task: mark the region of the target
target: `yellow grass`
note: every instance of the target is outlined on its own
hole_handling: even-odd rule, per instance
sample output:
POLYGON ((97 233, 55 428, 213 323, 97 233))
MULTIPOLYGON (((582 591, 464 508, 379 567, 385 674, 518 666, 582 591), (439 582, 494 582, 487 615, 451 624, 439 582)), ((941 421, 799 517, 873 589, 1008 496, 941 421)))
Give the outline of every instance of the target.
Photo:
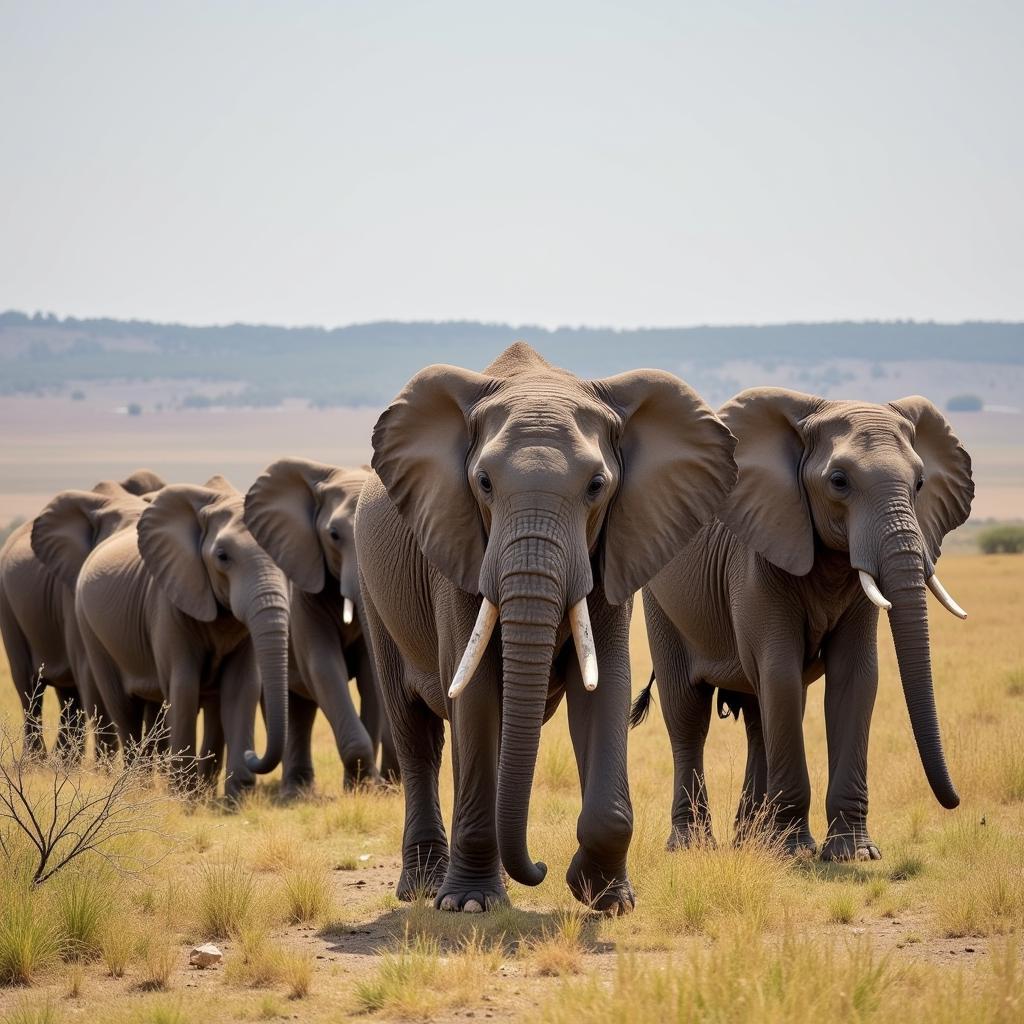
MULTIPOLYGON (((971 615, 958 623, 931 602, 937 698, 951 770, 963 800, 959 810, 944 812, 930 795, 915 751, 885 625, 880 640, 881 679, 871 739, 871 830, 885 857, 881 862, 840 865, 785 860, 763 841, 732 845, 731 826, 744 769, 743 725, 713 720, 706 767, 716 845, 666 853, 672 775, 669 745, 658 707, 631 737, 629 760, 636 823, 629 868, 639 901, 634 915, 610 921, 580 912, 566 890, 563 875, 573 854, 579 801, 577 772, 563 709, 544 730, 531 809, 530 851, 549 865, 548 877, 536 890, 510 884, 512 906, 479 916, 454 915, 394 900, 403 807, 400 792, 345 791, 333 738, 321 716, 314 730, 315 793, 296 803, 279 802, 274 776, 232 814, 215 801, 169 806, 162 831, 178 839, 141 838, 166 856, 143 878, 112 876, 96 863, 31 893, 18 878, 0 878, 0 1020, 108 1019, 114 1023, 290 1019, 314 1022, 474 1018, 527 1021, 773 1021, 925 1019, 934 1024, 963 1020, 1006 1022, 1024 1019, 1024 637, 1024 557, 945 558, 942 579, 971 615), (200 972, 187 966, 191 945, 212 940, 225 952, 223 966, 200 972)), ((805 726, 813 792, 812 832, 822 841, 827 766, 820 682, 810 689, 805 726)), ((633 630, 634 687, 646 684, 650 663, 639 615, 633 630)), ((0 713, 15 720, 21 709, 0 661, 0 713)), ((453 787, 446 758, 441 801, 449 821, 453 787)), ((48 736, 56 725, 52 696, 47 696, 48 736)))

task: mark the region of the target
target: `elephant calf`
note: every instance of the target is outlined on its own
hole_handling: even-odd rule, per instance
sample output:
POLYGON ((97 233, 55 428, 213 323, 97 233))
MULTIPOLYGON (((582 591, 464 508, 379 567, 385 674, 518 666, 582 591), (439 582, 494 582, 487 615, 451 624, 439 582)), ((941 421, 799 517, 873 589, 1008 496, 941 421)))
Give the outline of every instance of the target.
POLYGON ((384 778, 397 779, 398 768, 363 626, 354 537, 354 522, 357 500, 368 475, 368 469, 347 469, 295 458, 277 460, 257 479, 245 498, 245 521, 255 538, 274 559, 291 582, 289 709, 283 780, 284 793, 293 794, 312 783, 311 731, 317 708, 324 710, 345 769, 345 785, 384 778), (347 687, 350 678, 355 677, 362 707, 357 715, 347 687), (376 766, 376 755, 383 737, 384 751, 380 774, 376 766))
MULTIPOLYGON (((877 615, 880 607, 888 611, 908 711, 925 773, 937 800, 948 809, 959 804, 943 753, 932 685, 925 590, 929 588, 952 613, 965 617, 933 574, 944 535, 967 520, 973 493, 970 459, 940 412, 925 398, 909 397, 887 405, 828 400, 773 387, 742 391, 718 413, 737 438, 738 483, 720 513, 643 591, 648 633, 675 764, 670 848, 707 833, 711 826, 704 788, 703 749, 709 727, 714 687, 723 689, 720 700, 733 711, 742 706, 748 739, 748 761, 738 820, 741 830, 760 806, 771 803, 775 824, 791 849, 817 847, 808 827, 810 788, 801 730, 806 686, 824 673, 829 772, 826 802, 828 833, 822 853, 826 859, 880 858, 880 851, 868 832, 867 751, 870 722, 877 688, 877 615)), ((633 714, 640 718, 650 686, 633 714)))
POLYGON ((211 486, 176 485, 163 488, 135 526, 97 546, 80 570, 76 598, 76 612, 98 688, 123 742, 138 734, 147 702, 168 702, 172 751, 181 764, 180 783, 187 790, 196 782, 196 718, 201 705, 212 738, 204 739, 204 748, 217 752, 223 744, 218 732, 223 729, 227 750, 227 797, 234 798, 253 783, 253 773, 268 773, 280 763, 284 747, 288 704, 287 678, 289 609, 286 579, 270 557, 256 542, 243 521, 243 495, 216 477, 211 486), (262 759, 252 751, 256 710, 262 696, 268 746, 262 759))
POLYGON ((577 850, 566 878, 575 897, 611 914, 631 910, 635 899, 625 866, 633 824, 625 758, 631 678, 628 641, 632 596, 713 514, 734 482, 733 437, 695 393, 672 374, 647 369, 589 382, 551 366, 527 345, 517 342, 481 373, 450 366, 430 366, 416 375, 378 420, 373 435, 373 472, 363 488, 356 515, 356 546, 372 646, 402 773, 406 811, 399 899, 427 890, 444 910, 477 912, 507 899, 500 866, 521 884, 538 885, 547 871, 526 849, 527 818, 541 727, 565 696, 582 791, 577 850), (437 789, 445 718, 451 722, 455 793, 450 849, 441 818, 437 789))
MULTIPOLYGON (((37 518, 14 531, 0 551, 0 626, 12 676, 24 711, 25 749, 40 752, 44 749, 41 726, 43 690, 38 686, 41 667, 43 686, 53 686, 59 694, 61 715, 56 744, 57 751, 81 754, 85 737, 76 720, 83 715, 98 722, 105 714, 92 681, 74 613, 74 589, 79 569, 92 548, 114 533, 135 522, 145 505, 142 496, 150 496, 164 486, 164 482, 149 470, 138 470, 121 482, 103 481, 89 491, 65 491, 56 496, 37 518), (51 529, 51 541, 41 551, 36 542, 41 526, 43 535, 51 529)), ((100 749, 105 747, 102 735, 96 736, 100 749)))

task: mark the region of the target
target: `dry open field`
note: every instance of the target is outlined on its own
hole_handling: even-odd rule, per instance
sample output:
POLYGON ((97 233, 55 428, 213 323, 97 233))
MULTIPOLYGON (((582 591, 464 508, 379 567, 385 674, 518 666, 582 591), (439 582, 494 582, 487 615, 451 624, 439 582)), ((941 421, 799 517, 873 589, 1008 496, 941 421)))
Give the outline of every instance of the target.
MULTIPOLYGON (((29 985, 0 987, 0 1020, 148 1022, 299 1020, 315 1022, 484 1019, 559 1022, 904 1020, 1017 1022, 1024 1019, 1024 751, 1024 557, 945 558, 942 578, 971 614, 963 624, 933 606, 934 657, 939 705, 951 768, 964 802, 956 812, 944 812, 930 796, 914 750, 889 638, 880 637, 882 676, 871 745, 872 824, 885 858, 881 862, 840 866, 785 860, 756 845, 733 849, 728 828, 743 771, 742 725, 714 720, 709 744, 709 781, 719 847, 671 855, 664 852, 672 771, 666 735, 657 711, 632 737, 629 760, 637 826, 629 862, 639 901, 635 915, 614 920, 592 918, 575 906, 561 880, 573 849, 579 789, 563 715, 544 730, 532 807, 530 849, 551 868, 539 889, 510 886, 511 908, 480 916, 455 916, 394 900, 403 800, 399 793, 341 793, 341 770, 323 721, 317 723, 317 793, 302 803, 279 805, 271 778, 237 814, 210 803, 190 807, 168 802, 160 813, 163 836, 139 841, 164 859, 137 877, 116 877, 100 862, 69 870, 27 896, 7 869, 0 894, 0 969, 37 949, 29 985), (191 944, 214 938, 226 953, 223 966, 200 972, 186 965, 191 944)), ((826 772, 821 683, 812 687, 807 716, 817 838, 825 834, 822 806, 826 772)), ((638 617, 633 638, 634 686, 646 682, 651 661, 638 617)), ((17 720, 14 690, 0 665, 0 707, 9 724, 17 720)), ((450 810, 450 776, 443 789, 450 810)))

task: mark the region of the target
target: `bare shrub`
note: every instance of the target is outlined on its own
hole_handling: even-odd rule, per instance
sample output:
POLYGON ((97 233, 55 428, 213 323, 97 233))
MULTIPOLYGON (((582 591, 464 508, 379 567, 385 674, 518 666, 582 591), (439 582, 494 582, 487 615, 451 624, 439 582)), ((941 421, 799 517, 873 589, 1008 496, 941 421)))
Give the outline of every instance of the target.
MULTIPOLYGON (((162 807, 169 797, 159 779, 169 773, 170 755, 165 752, 170 732, 163 712, 143 739, 127 748, 119 765, 109 763, 94 771, 83 767, 75 754, 55 750, 43 756, 23 750, 6 720, 0 720, 0 856, 9 867, 28 860, 31 883, 39 886, 82 857, 98 857, 118 871, 134 874, 162 859, 137 840, 145 834, 161 835, 162 807)), ((85 721, 81 715, 72 727, 84 730, 85 721)))

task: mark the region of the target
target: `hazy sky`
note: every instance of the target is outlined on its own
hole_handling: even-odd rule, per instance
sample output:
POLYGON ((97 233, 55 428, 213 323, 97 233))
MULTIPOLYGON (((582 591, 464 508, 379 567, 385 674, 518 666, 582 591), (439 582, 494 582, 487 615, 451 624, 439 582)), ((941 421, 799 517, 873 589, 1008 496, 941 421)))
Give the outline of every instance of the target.
POLYGON ((539 2, 140 2, 0 2, 0 307, 192 322, 344 323, 371 319, 469 318, 550 324, 681 324, 851 318, 1024 318, 1024 2, 941 2, 539 2))

